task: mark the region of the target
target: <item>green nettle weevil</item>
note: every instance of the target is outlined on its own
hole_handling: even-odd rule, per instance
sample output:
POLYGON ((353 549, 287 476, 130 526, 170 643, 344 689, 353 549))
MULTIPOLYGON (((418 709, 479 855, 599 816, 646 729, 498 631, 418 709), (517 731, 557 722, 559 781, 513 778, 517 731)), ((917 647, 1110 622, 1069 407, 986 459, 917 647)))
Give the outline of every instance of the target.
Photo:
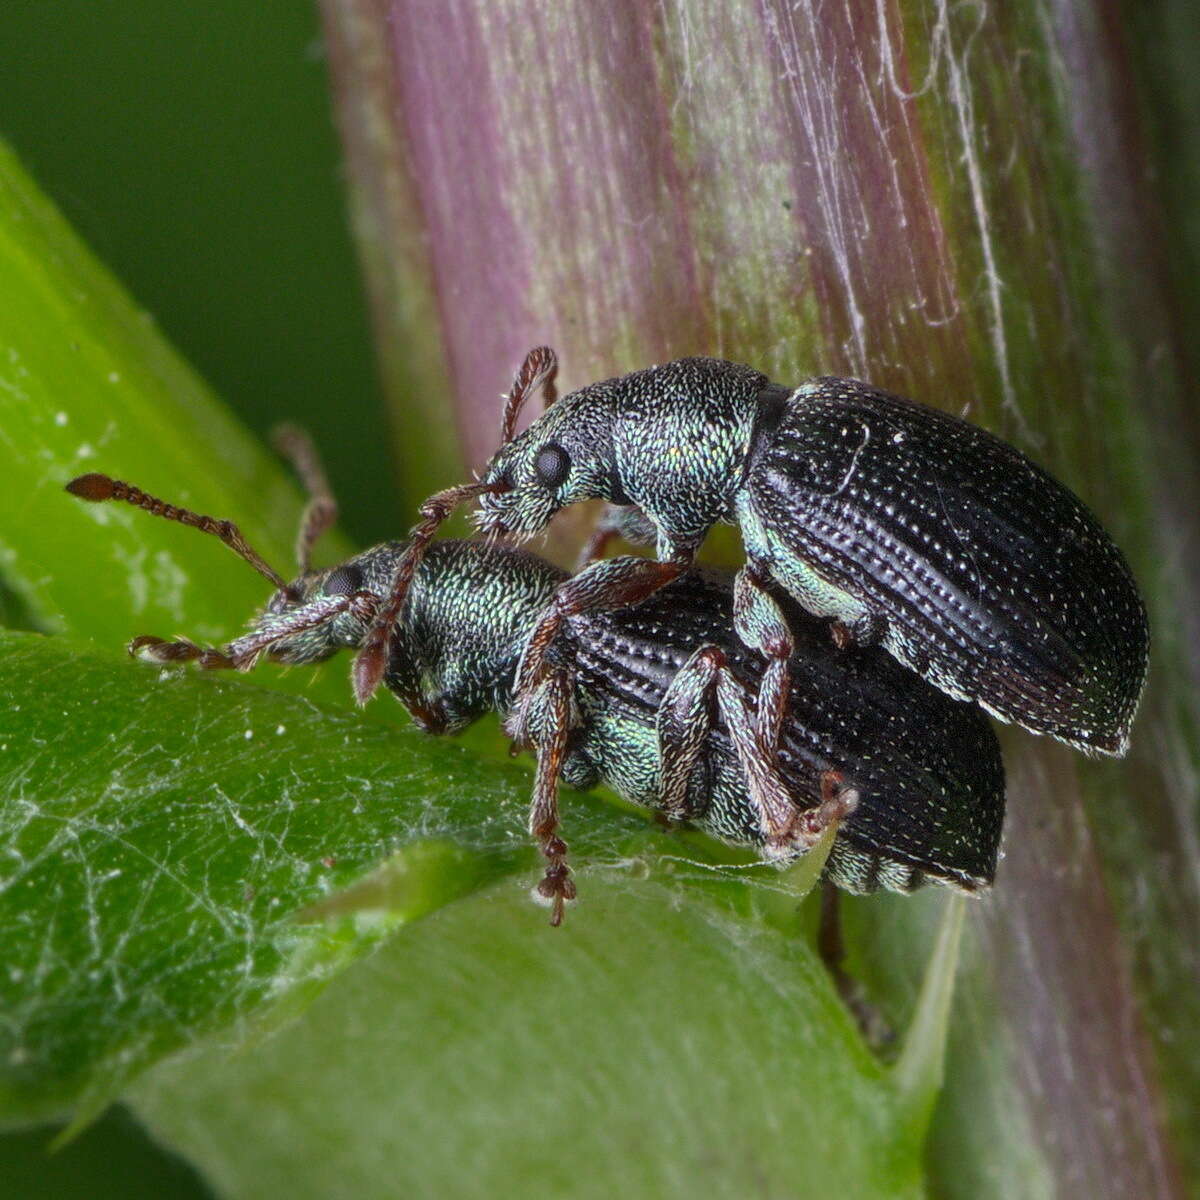
MULTIPOLYGON (((500 446, 478 483, 438 494, 424 508, 409 557, 415 561, 451 506, 478 495, 482 531, 527 537, 543 529, 559 508, 580 500, 603 497, 613 506, 604 530, 655 543, 658 562, 625 556, 593 563, 545 613, 523 667, 522 688, 530 689, 543 669, 538 648, 549 644, 559 623, 585 605, 601 608, 636 602, 683 572, 715 522, 738 524, 748 557, 735 585, 734 624, 738 635, 767 658, 759 700, 765 725, 778 720, 793 645, 768 586, 773 580, 817 617, 832 618, 832 635, 840 645, 879 643, 899 661, 951 696, 976 702, 995 716, 1092 753, 1123 755, 1144 683, 1150 642, 1145 608, 1123 555, 1079 499, 1015 448, 964 420, 851 380, 819 377, 794 388, 778 385, 751 367, 709 358, 687 358, 584 387, 554 403, 555 355, 543 346, 528 355, 508 397, 500 446), (516 437, 516 416, 529 395, 541 388, 548 410, 516 437)), ((356 689, 364 700, 376 687, 386 647, 386 627, 379 625, 356 663, 356 689)), ((401 603, 410 562, 402 565, 387 613, 401 603)))
MULTIPOLYGON (((824 871, 827 879, 854 893, 886 888, 906 893, 929 881, 967 892, 982 891, 993 879, 1004 809, 1004 776, 998 743, 986 719, 975 707, 946 698, 876 648, 838 652, 823 627, 781 594, 780 603, 793 630, 788 689, 778 705, 777 754, 763 752, 762 712, 750 703, 765 662, 732 633, 733 594, 728 578, 696 569, 683 574, 637 607, 577 614, 560 622, 542 654, 543 669, 529 696, 516 703, 520 663, 546 605, 574 584, 563 571, 521 549, 447 540, 432 547, 414 566, 404 603, 393 619, 384 682, 428 733, 456 733, 488 711, 498 711, 538 757, 528 826, 547 862, 537 893, 552 906, 555 925, 575 891, 559 829, 557 788, 560 778, 583 788, 605 781, 623 797, 676 818, 685 818, 724 840, 757 846, 766 860, 784 864, 807 852, 832 824, 837 830, 824 871)), ((70 482, 69 492, 89 501, 119 500, 217 535, 268 579, 277 589, 249 631, 220 649, 141 635, 130 642, 130 652, 160 664, 194 660, 201 667, 249 670, 265 656, 284 663, 313 663, 364 645, 393 594, 394 577, 411 543, 386 542, 329 569, 310 568, 312 543, 334 518, 337 509, 307 440, 291 429, 283 440, 312 496, 298 539, 299 576, 287 583, 247 544, 235 525, 167 504, 131 485, 95 473, 70 482)))

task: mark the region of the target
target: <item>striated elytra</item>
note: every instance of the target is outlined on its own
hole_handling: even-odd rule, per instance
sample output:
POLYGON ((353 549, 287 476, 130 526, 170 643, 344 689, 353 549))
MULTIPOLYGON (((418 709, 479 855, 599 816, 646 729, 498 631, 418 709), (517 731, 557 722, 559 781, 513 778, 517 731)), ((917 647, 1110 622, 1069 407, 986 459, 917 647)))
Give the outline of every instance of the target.
MULTIPOLYGON (((1146 611, 1125 559, 1095 517, 1074 494, 1009 444, 968 422, 854 380, 818 378, 793 388, 775 384, 753 368, 710 358, 686 358, 585 387, 564 397, 496 453, 484 476, 480 520, 483 530, 526 536, 541 530, 558 508, 597 496, 624 506, 610 522, 627 534, 652 533, 661 563, 686 564, 717 521, 740 525, 747 556, 745 602, 733 616, 741 637, 782 661, 787 648, 768 637, 767 581, 776 581, 812 614, 832 618, 839 643, 877 641, 899 661, 951 696, 976 702, 995 716, 1089 752, 1123 755, 1145 680, 1149 641, 1146 611), (548 445, 570 466, 550 483, 536 467, 548 445)), ((542 347, 527 359, 526 377, 553 378, 553 355, 542 347), (539 355, 540 376, 527 367, 539 355)), ((605 607, 605 564, 594 565, 596 595, 605 607)), ((660 568, 641 590, 646 595, 672 574, 660 568)), ((510 411, 532 388, 515 386, 510 411)), ((624 580, 626 602, 637 591, 624 580)))

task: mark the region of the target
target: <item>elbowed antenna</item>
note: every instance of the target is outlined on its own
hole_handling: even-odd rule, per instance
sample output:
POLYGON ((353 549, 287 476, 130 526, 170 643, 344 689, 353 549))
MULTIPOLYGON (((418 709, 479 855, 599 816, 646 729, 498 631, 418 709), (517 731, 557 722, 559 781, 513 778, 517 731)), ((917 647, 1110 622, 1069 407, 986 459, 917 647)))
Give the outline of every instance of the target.
POLYGON ((281 591, 288 591, 288 584, 245 540, 237 526, 232 522, 197 513, 168 503, 145 492, 135 486, 100 473, 88 473, 75 478, 65 486, 70 494, 90 502, 101 502, 111 500, 123 501, 157 516, 196 528, 217 537, 281 591))

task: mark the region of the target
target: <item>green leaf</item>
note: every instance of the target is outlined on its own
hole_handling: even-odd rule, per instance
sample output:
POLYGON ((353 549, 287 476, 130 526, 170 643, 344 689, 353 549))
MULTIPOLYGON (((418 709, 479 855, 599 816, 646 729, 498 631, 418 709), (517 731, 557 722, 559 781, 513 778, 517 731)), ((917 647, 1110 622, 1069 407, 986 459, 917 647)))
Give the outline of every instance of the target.
POLYGON ((345 973, 318 998, 301 1023, 232 1056, 217 1046, 156 1068, 133 1092, 134 1108, 155 1134, 201 1165, 221 1195, 230 1197, 427 1196, 718 1197, 791 1196, 900 1197, 921 1195, 920 1139, 882 1069, 865 1053, 807 945, 736 919, 704 895, 605 869, 583 873, 584 899, 559 931, 531 920, 525 897, 507 885, 489 889, 439 912, 345 973))
POLYGON ((187 1150, 194 1120, 238 1122, 238 1104, 291 1103, 279 1146, 227 1147, 236 1164, 201 1160, 209 1171, 246 1177, 229 1191, 255 1195, 263 1171, 315 1121, 344 1123, 344 1159, 285 1154, 320 1195, 328 1172, 370 1171, 367 1145, 421 1146, 397 1180, 462 1180, 465 1149, 488 1121, 505 1126, 495 1172, 539 1171, 548 1183, 585 1167, 596 1189, 692 1177, 707 1154, 729 1191, 761 1175, 850 1187, 859 1195, 915 1191, 921 1120, 904 1119, 909 1099, 869 1054, 807 944, 791 936, 770 871, 721 873, 703 841, 675 838, 601 803, 570 797, 566 820, 584 899, 557 933, 526 895, 538 871, 523 827, 529 772, 483 764, 457 746, 223 679, 161 670, 36 634, 0 634, 0 916, 7 956, 0 982, 0 1114, 8 1121, 50 1116, 73 1104, 84 1120, 169 1051, 193 1048, 136 1093, 145 1115, 187 1150), (442 907, 444 916, 390 942, 386 954, 347 976, 325 1008, 258 1044, 384 935, 442 907), (554 1144, 591 1101, 610 1115, 572 1142, 572 1162, 557 1162, 554 1144), (846 1157, 835 1132, 850 1121, 857 1151, 846 1157), (631 1154, 642 1137, 666 1147, 666 1157, 631 1154), (359 1031, 351 1041, 329 1038, 329 1024, 359 1031), (401 1079, 400 1110, 380 1100, 401 1079), (354 1103, 332 1102, 353 1077, 354 1103), (789 1128, 807 1145, 798 1165, 789 1128), (231 1065, 225 1051, 251 1041, 231 1065))
MULTIPOLYGON (((305 991, 386 931, 532 858, 523 830, 524 772, 486 767, 453 743, 424 738, 413 730, 390 733, 358 717, 222 680, 162 671, 37 635, 5 634, 0 639, 0 923, 6 932, 0 1010, 4 1013, 0 1113, 9 1118, 51 1114, 78 1102, 89 1113, 153 1058, 249 1013, 266 1000, 305 991), (330 922, 296 913, 325 899, 392 853, 385 919, 368 916, 378 905, 330 922)), ((604 813, 608 833, 630 828, 616 813, 604 813)))

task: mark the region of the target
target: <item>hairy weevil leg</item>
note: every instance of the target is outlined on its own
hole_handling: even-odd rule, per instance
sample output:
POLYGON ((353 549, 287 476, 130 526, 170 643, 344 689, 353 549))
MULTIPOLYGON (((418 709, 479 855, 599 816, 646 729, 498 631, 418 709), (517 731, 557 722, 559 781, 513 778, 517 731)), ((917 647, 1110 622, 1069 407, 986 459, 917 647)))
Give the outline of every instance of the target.
POLYGON ((714 692, 718 673, 724 669, 724 654, 715 646, 704 646, 695 651, 673 679, 657 712, 656 725, 661 770, 660 809, 663 816, 671 820, 685 820, 693 814, 687 799, 688 788, 693 770, 703 750, 711 728, 714 692))
POLYGON ((528 827, 547 863, 543 877, 537 887, 537 894, 551 904, 551 926, 561 925, 565 903, 576 898, 576 889, 566 862, 567 846, 559 835, 558 787, 560 774, 567 754, 569 733, 576 722, 574 710, 574 685, 571 675, 563 669, 552 669, 539 685, 534 699, 531 726, 537 754, 537 768, 528 827))
POLYGON ((765 566, 753 559, 738 573, 735 581, 733 610, 735 631, 746 645, 759 651, 767 660, 757 697, 755 727, 766 753, 774 757, 787 707, 790 678, 789 661, 794 650, 792 635, 780 607, 764 588, 770 576, 765 566))
POLYGON ((357 702, 364 706, 382 682, 390 657, 392 637, 410 589, 413 577, 437 530, 459 505, 470 499, 495 489, 488 485, 476 483, 449 488, 430 497, 419 507, 420 521, 410 532, 409 546, 401 557, 393 575, 387 601, 378 608, 371 628, 356 656, 352 668, 352 683, 357 702))
POLYGON ((514 705, 505 726, 519 747, 528 745, 528 709, 534 691, 547 673, 546 656, 564 621, 574 615, 617 609, 640 602, 687 570, 690 561, 659 562, 629 555, 598 562, 560 585, 527 639, 517 674, 514 705))
POLYGON ((780 860, 805 852, 815 845, 828 828, 839 823, 853 811, 859 800, 858 790, 845 784, 837 771, 823 771, 820 780, 820 801, 815 807, 802 809, 794 801, 779 770, 775 746, 763 740, 761 708, 751 706, 749 690, 729 670, 722 655, 716 675, 716 691, 719 708, 747 781, 750 794, 759 810, 766 858, 780 860))
POLYGON ((590 536, 581 549, 576 561, 575 569, 578 573, 602 558, 608 545, 613 538, 620 537, 634 545, 652 545, 656 539, 656 528, 637 505, 622 505, 610 502, 605 507, 597 521, 590 536))

